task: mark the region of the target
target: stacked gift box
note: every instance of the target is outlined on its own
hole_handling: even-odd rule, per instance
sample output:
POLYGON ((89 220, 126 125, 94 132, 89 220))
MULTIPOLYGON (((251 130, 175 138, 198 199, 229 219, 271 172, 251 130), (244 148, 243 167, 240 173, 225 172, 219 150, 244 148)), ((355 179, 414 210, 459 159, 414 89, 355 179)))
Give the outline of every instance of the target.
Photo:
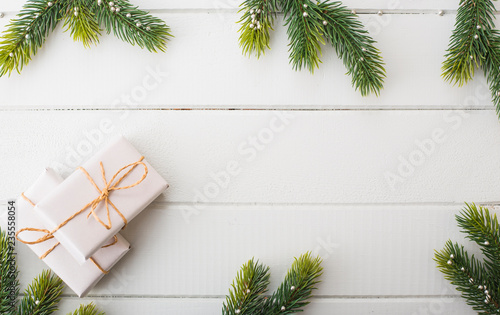
POLYGON ((80 297, 85 296, 97 283, 130 249, 130 244, 118 232, 168 188, 168 184, 132 145, 124 137, 119 137, 77 169, 65 180, 50 168, 46 169, 31 187, 19 197, 18 228, 17 236, 19 241, 28 245, 37 256, 41 259, 80 297))

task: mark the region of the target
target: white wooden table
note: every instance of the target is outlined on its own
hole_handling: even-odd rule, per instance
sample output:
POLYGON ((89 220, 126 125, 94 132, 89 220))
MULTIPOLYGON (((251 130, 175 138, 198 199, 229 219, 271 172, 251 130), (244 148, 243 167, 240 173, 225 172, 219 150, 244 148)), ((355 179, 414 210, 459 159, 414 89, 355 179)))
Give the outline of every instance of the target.
MULTIPOLYGON (((86 50, 58 28, 23 73, 0 79, 0 200, 15 197, 30 185, 45 166, 53 166, 66 176, 115 134, 124 134, 149 160, 171 184, 171 188, 122 232, 134 248, 85 299, 80 300, 67 290, 58 315, 74 310, 79 303, 94 301, 108 314, 220 314, 223 299, 240 265, 254 256, 271 267, 273 291, 278 285, 295 257, 309 250, 324 257, 324 273, 319 290, 304 314, 398 314, 475 314, 444 279, 432 261, 434 249, 441 249, 448 238, 465 243, 453 219, 464 203, 500 200, 500 128, 483 75, 478 73, 474 82, 463 88, 452 87, 440 79, 440 68, 454 22, 457 1, 445 0, 400 1, 372 0, 346 0, 344 4, 356 9, 378 43, 387 65, 388 78, 381 96, 363 98, 351 88, 342 63, 330 48, 325 48, 321 67, 313 76, 306 71, 294 72, 288 62, 286 30, 278 23, 272 39, 272 50, 259 60, 243 57, 238 46, 237 5, 242 1, 170 0, 146 0, 136 3, 165 19, 175 34, 166 54, 153 55, 105 34, 98 46, 86 50), (380 8, 386 13, 380 17, 376 13, 380 8)), ((23 289, 45 266, 25 246, 17 247, 23 289)), ((23 5, 23 0, 0 3, 1 30, 23 5)))

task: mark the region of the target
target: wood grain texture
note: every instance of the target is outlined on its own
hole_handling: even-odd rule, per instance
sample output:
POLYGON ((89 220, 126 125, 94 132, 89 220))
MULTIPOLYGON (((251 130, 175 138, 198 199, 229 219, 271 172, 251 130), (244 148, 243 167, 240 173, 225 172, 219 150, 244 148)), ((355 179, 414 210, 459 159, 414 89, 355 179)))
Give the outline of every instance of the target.
MULTIPOLYGON (((93 301, 109 315, 155 314, 204 315, 220 314, 223 299, 239 267, 253 256, 271 267, 271 291, 277 287, 295 257, 307 251, 323 256, 325 272, 315 298, 303 314, 381 315, 474 314, 436 269, 432 253, 450 239, 468 245, 453 220, 465 201, 483 202, 500 200, 500 128, 483 74, 478 72, 474 81, 464 88, 452 87, 440 78, 443 58, 454 23, 457 0, 345 0, 343 4, 355 9, 382 51, 389 76, 381 96, 363 98, 351 88, 345 69, 330 47, 323 50, 323 63, 314 75, 293 71, 288 62, 288 39, 280 16, 271 40, 272 50, 259 60, 242 56, 238 43, 238 7, 242 0, 144 0, 136 3, 164 19, 174 32, 167 54, 151 54, 122 42, 110 35, 103 35, 100 45, 86 50, 58 28, 23 73, 0 79, 0 224, 3 219, 2 200, 20 195, 47 165, 57 168, 65 177, 115 135, 124 134, 169 182, 172 187, 122 232, 134 247, 85 299, 79 299, 67 289, 58 314, 66 314, 82 303, 93 301), (375 15, 378 9, 390 14, 375 15), (223 109, 264 109, 228 111, 223 109)), ((23 289, 45 266, 25 246, 17 246, 23 289)), ((1 1, 0 32, 26 0, 1 1)))
MULTIPOLYGON (((254 256, 272 269, 270 290, 276 290, 295 258, 309 250, 323 258, 324 275, 316 295, 325 297, 338 296, 365 297, 390 296, 394 297, 456 295, 456 291, 446 282, 438 271, 433 260, 434 250, 442 248, 448 239, 465 243, 453 219, 462 206, 235 206, 206 206, 197 213, 191 213, 187 205, 154 205, 145 211, 121 233, 132 244, 132 249, 90 293, 96 296, 144 296, 148 297, 211 296, 224 296, 241 265, 254 256)), ((25 286, 45 265, 25 246, 20 246, 18 253, 20 268, 23 272, 22 282, 25 286)))
MULTIPOLYGON (((462 88, 452 86, 441 79, 441 65, 456 16, 450 14, 442 17, 435 15, 364 15, 360 17, 376 40, 385 60, 388 77, 381 96, 363 97, 351 87, 351 78, 345 75, 346 69, 330 47, 323 49, 323 63, 313 76, 307 71, 294 72, 288 61, 288 43, 285 27, 277 26, 272 39, 272 50, 259 60, 242 56, 238 43, 238 14, 228 12, 200 12, 190 13, 158 13, 172 28, 176 37, 170 42, 167 54, 152 54, 124 43, 110 35, 103 36, 99 45, 89 50, 82 47, 59 29, 51 35, 39 53, 20 75, 0 78, 0 90, 9 91, 0 101, 0 109, 75 108, 257 108, 332 109, 380 109, 408 108, 419 109, 466 108, 492 108, 490 92, 480 71, 474 81, 462 88), (50 71, 50 80, 45 79, 50 71), (57 97, 50 96, 57 92, 57 97)), ((7 20, 3 18, 1 28, 7 20)))
MULTIPOLYGON (((470 315, 474 314, 464 302, 454 297, 441 297, 443 298, 399 299, 313 299, 311 304, 305 308, 304 315, 325 314, 360 315, 392 315, 451 314, 470 315)), ((201 299, 187 298, 179 299, 98 299, 84 299, 85 302, 96 301, 107 314, 134 314, 141 313, 155 315, 173 314, 180 315, 220 315, 223 301, 219 298, 201 299)), ((65 314, 74 310, 78 304, 83 301, 68 298, 63 300, 60 313, 65 314)))
POLYGON ((498 135, 500 128, 495 111, 220 111, 114 111, 4 111, 0 116, 2 166, 0 176, 10 180, 0 182, 0 199, 14 197, 21 193, 46 165, 58 167, 66 176, 105 143, 104 139, 120 133, 125 135, 147 158, 172 186, 160 201, 180 203, 342 204, 401 203, 461 203, 465 201, 486 202, 500 199, 500 139, 498 135), (102 129, 110 131, 105 137, 102 129))

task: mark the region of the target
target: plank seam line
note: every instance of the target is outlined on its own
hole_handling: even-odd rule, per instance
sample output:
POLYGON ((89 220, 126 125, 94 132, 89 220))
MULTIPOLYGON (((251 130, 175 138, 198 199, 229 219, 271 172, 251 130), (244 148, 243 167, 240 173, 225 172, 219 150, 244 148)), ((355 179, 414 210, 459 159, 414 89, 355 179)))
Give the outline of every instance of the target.
MULTIPOLYGON (((435 15, 439 17, 437 13, 442 10, 438 9, 386 9, 382 8, 376 9, 353 8, 347 8, 350 10, 355 10, 357 15, 377 15, 380 10, 382 10, 384 14, 399 15, 435 15)), ((239 8, 174 8, 170 9, 166 8, 158 9, 150 9, 146 7, 142 9, 155 14, 161 13, 166 14, 202 13, 218 13, 235 14, 239 12, 239 8)), ((19 11, 6 10, 2 12, 7 15, 17 15, 19 11)), ((454 9, 442 9, 447 14, 456 14, 458 10, 454 9)), ((278 15, 282 16, 284 12, 277 12, 278 15)), ((495 12, 495 14, 499 14, 499 12, 495 12)), ((0 7, 0 13, 2 10, 0 7)))
MULTIPOLYGON (((393 300, 410 299, 436 299, 443 298, 450 299, 461 298, 461 295, 409 295, 393 296, 389 295, 359 296, 337 295, 320 295, 318 296, 313 296, 313 299, 320 300, 325 300, 329 299, 334 300, 387 300, 395 299, 393 300)), ((226 296, 220 295, 109 295, 89 294, 86 298, 101 299, 208 299, 225 299, 226 296)), ((77 298, 77 295, 63 294, 62 297, 69 298, 77 298)))
POLYGON ((248 106, 234 107, 224 108, 226 107, 198 107, 194 106, 190 107, 174 108, 164 107, 146 107, 148 106, 133 108, 98 108, 47 108, 25 107, 19 106, 22 108, 0 108, 0 112, 20 112, 39 111, 43 112, 60 111, 66 112, 71 111, 121 111, 125 110, 130 111, 302 111, 306 112, 311 111, 445 111, 456 110, 479 111, 496 111, 493 107, 488 105, 473 107, 454 106, 437 108, 429 106, 429 107, 424 106, 418 107, 409 106, 405 107, 370 107, 366 106, 349 108, 343 107, 328 106, 291 108, 286 106, 266 107, 253 107, 249 104, 248 106))
MULTIPOLYGON (((440 207, 449 206, 462 206, 466 203, 462 201, 438 202, 391 202, 369 203, 327 203, 299 202, 295 203, 285 202, 268 203, 264 202, 263 203, 253 202, 222 202, 202 203, 182 202, 160 201, 153 201, 150 206, 172 206, 176 207, 191 206, 196 206, 197 208, 210 207, 233 206, 258 207, 269 206, 292 207, 302 206, 305 207, 309 206, 314 207, 329 206, 342 207, 346 206, 361 207, 368 207, 372 206, 376 207, 393 206, 403 206, 407 207, 422 206, 436 206, 440 207)), ((486 201, 475 201, 476 204, 487 205, 500 204, 498 201, 486 201)))

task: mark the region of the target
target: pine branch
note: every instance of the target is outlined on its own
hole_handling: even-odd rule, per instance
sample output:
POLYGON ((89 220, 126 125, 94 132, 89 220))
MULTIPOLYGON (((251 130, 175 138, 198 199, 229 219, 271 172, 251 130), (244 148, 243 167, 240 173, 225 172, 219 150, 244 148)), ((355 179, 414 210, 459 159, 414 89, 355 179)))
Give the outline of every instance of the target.
POLYGON ((493 28, 490 33, 486 47, 488 48, 488 56, 483 63, 482 68, 486 75, 492 97, 493 103, 495 104, 497 115, 500 115, 500 49, 500 32, 493 28))
POLYGON ((301 312, 303 307, 309 304, 308 300, 311 296, 312 292, 317 284, 319 283, 318 279, 322 274, 323 269, 321 266, 322 261, 319 257, 313 258, 311 253, 306 253, 295 260, 291 268, 288 272, 283 282, 277 290, 265 303, 260 314, 264 315, 287 314, 291 314, 301 312))
POLYGON ((458 10, 456 19, 455 28, 450 39, 450 42, 446 59, 443 64, 443 76, 446 81, 461 86, 471 80, 474 75, 475 68, 480 66, 487 56, 487 50, 484 44, 488 43, 488 36, 494 26, 493 22, 494 6, 491 0, 461 0, 458 10))
POLYGON ((53 31, 59 21, 62 17, 62 4, 65 0, 53 0, 52 2, 44 0, 29 0, 24 6, 17 18, 12 20, 3 33, 0 43, 0 77, 6 74, 10 75, 14 69, 19 73, 29 62, 43 44, 49 33, 53 31))
POLYGON ((112 31, 114 35, 126 42, 146 49, 152 52, 166 51, 166 43, 172 35, 170 33, 170 28, 160 19, 151 15, 144 11, 139 9, 131 4, 126 0, 119 0, 112 2, 102 1, 93 1, 93 4, 99 24, 104 26, 104 28, 108 34, 112 31))
POLYGON ((85 47, 89 47, 93 44, 97 44, 100 33, 100 25, 103 25, 108 34, 112 31, 118 37, 126 42, 146 49, 152 52, 165 51, 167 42, 171 36, 169 27, 162 20, 134 7, 126 0, 109 1, 105 0, 28 0, 17 19, 12 20, 0 40, 0 77, 15 70, 19 73, 29 62, 43 44, 47 36, 56 26, 61 19, 65 19, 64 27, 66 31, 70 31, 71 35, 75 41, 81 41, 85 47))
POLYGON ((261 309, 264 299, 263 294, 267 291, 267 287, 269 284, 269 268, 252 259, 243 265, 233 283, 228 296, 226 297, 226 301, 223 305, 222 314, 224 315, 245 314, 250 315, 257 314, 261 309))
POLYGON ((448 241, 442 251, 436 251, 434 260, 436 261, 440 270, 451 283, 456 286, 458 291, 462 292, 462 297, 466 299, 468 305, 472 306, 474 310, 479 311, 479 314, 496 314, 499 308, 498 299, 498 287, 492 284, 490 275, 486 272, 482 265, 474 256, 470 257, 463 247, 448 241))
POLYGON ((295 70, 299 70, 304 67, 308 68, 310 72, 314 72, 314 69, 319 67, 321 50, 320 44, 325 44, 321 14, 317 10, 309 8, 313 3, 308 0, 282 0, 283 9, 286 21, 285 26, 288 26, 287 34, 290 41, 290 58, 292 65, 295 70))
POLYGON ((239 42, 245 55, 251 55, 253 52, 258 58, 265 53, 266 48, 270 50, 270 31, 273 30, 274 19, 278 10, 277 0, 245 0, 240 6, 241 8, 239 12, 244 12, 242 18, 237 22, 241 24, 239 42))
POLYGON ((445 60, 442 67, 444 79, 449 82, 461 86, 467 83, 472 79, 476 68, 481 68, 486 76, 492 96, 492 100, 495 105, 497 113, 500 117, 500 32, 495 29, 494 18, 495 20, 495 8, 492 0, 461 0, 456 19, 455 28, 451 37, 445 60))
POLYGON ((362 96, 367 96, 370 92, 378 95, 383 87, 384 79, 386 77, 384 64, 379 50, 374 46, 375 42, 363 27, 362 23, 358 20, 354 14, 339 2, 332 2, 324 1, 317 4, 317 10, 323 13, 323 23, 325 31, 325 35, 327 39, 335 49, 338 56, 342 59, 345 66, 348 70, 347 74, 352 76, 352 84, 356 90, 360 90, 362 96))
POLYGON ((91 303, 87 305, 80 305, 80 306, 76 311, 72 313, 68 313, 68 315, 105 315, 105 313, 103 312, 99 312, 99 311, 96 306, 92 303, 91 303))
POLYGON ((18 308, 17 315, 47 315, 57 311, 57 306, 60 300, 60 296, 64 287, 62 281, 56 276, 49 271, 45 271, 37 277, 29 286, 27 290, 25 291, 24 296, 18 308))
POLYGON ((19 282, 17 278, 18 274, 15 256, 14 253, 14 248, 10 242, 8 236, 0 228, 0 314, 12 315, 15 314, 16 304, 16 300, 19 294, 19 282))
POLYGON ((318 3, 310 0, 247 0, 242 4, 240 12, 245 12, 239 22, 241 24, 239 41, 245 55, 255 54, 258 58, 269 48, 270 36, 276 12, 281 9, 285 16, 285 24, 288 28, 287 32, 289 40, 290 62, 295 70, 306 68, 312 73, 321 64, 321 46, 329 42, 334 48, 348 70, 347 74, 352 76, 352 84, 364 97, 370 93, 380 94, 386 75, 382 58, 378 49, 374 46, 375 42, 369 35, 355 15, 338 1, 331 2, 327 0, 318 3))
POLYGON ((467 238, 475 242, 479 245, 482 251, 485 256, 484 265, 486 272, 490 275, 489 279, 495 288, 499 287, 500 265, 500 228, 496 214, 491 215, 488 209, 481 206, 477 207, 473 204, 466 204, 466 209, 463 210, 461 214, 456 216, 458 224, 463 230, 462 232, 467 233, 467 238))
POLYGON ((89 47, 93 44, 97 44, 99 41, 100 32, 99 25, 96 20, 94 13, 90 11, 88 0, 76 0, 72 1, 67 1, 63 10, 65 13, 65 21, 64 26, 66 31, 70 30, 71 35, 75 41, 81 41, 85 47, 89 47))

